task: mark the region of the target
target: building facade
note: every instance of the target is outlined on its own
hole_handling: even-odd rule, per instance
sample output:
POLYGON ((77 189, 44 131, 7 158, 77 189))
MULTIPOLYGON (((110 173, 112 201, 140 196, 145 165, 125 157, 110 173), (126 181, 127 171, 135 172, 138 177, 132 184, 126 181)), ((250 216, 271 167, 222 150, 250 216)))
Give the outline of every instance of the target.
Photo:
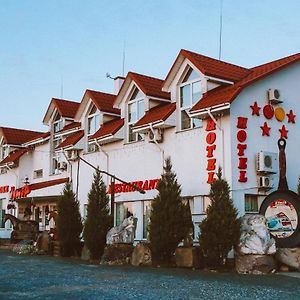
MULTIPOLYGON (((9 134, 3 128, 1 133, 0 194, 1 211, 13 213, 21 218, 31 218, 39 221, 41 230, 50 230, 54 225, 52 217, 65 182, 70 181, 79 201, 82 217, 86 216, 87 196, 92 182, 94 170, 77 157, 80 156, 89 163, 145 190, 144 195, 124 184, 116 181, 114 210, 115 224, 120 224, 129 214, 138 217, 136 240, 147 239, 151 204, 157 193, 156 186, 162 172, 165 158, 170 156, 182 190, 183 201, 189 202, 195 227, 194 234, 197 240, 199 223, 205 216, 205 212, 210 200, 208 196, 211 182, 215 179, 218 168, 222 168, 223 176, 231 186, 231 195, 240 215, 257 212, 266 195, 277 189, 279 176, 277 140, 283 137, 287 142, 287 174, 290 190, 296 190, 300 169, 297 153, 300 144, 296 137, 300 130, 297 120, 299 114, 298 83, 300 76, 300 54, 293 55, 253 68, 244 68, 182 49, 164 80, 129 72, 126 78, 116 77, 115 82, 115 95, 87 89, 80 103, 58 99, 52 99, 43 121, 50 130, 27 137, 16 145, 8 139, 9 134)), ((0 237, 8 237, 10 230, 7 223, 0 231, 0 237)), ((102 175, 110 193, 110 177, 102 175)), ((15 131, 22 136, 21 131, 15 131)))

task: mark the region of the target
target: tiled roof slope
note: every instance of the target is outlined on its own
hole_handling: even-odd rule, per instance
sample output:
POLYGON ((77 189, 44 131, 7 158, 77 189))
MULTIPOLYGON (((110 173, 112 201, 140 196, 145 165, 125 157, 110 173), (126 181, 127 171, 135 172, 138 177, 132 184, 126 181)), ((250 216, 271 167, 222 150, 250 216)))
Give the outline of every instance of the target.
POLYGON ((97 132, 93 135, 89 137, 89 140, 98 139, 99 139, 108 135, 112 135, 118 132, 118 130, 120 130, 124 124, 124 119, 118 119, 114 120, 104 123, 97 132))
POLYGON ((220 87, 212 90, 203 95, 202 99, 194 105, 190 112, 192 112, 206 108, 219 105, 226 103, 231 103, 244 88, 258 80, 263 78, 287 66, 300 60, 300 53, 299 53, 268 63, 249 69, 251 73, 244 78, 233 85, 224 87, 220 87))
POLYGON ((0 163, 0 165, 4 165, 8 164, 13 163, 16 161, 27 152, 28 152, 28 149, 17 149, 19 150, 15 150, 9 153, 9 155, 3 159, 0 163))
POLYGON ((48 133, 33 131, 21 129, 4 127, 0 127, 0 136, 2 135, 4 139, 5 144, 16 145, 21 145, 26 142, 37 139, 38 138, 42 136, 47 134, 48 133))
POLYGON ((170 99, 170 93, 162 91, 162 88, 164 81, 160 79, 143 75, 131 72, 129 72, 128 75, 138 86, 142 91, 142 92, 148 96, 156 97, 166 99, 170 99))
POLYGON ((134 124, 134 128, 143 126, 148 124, 153 123, 160 121, 164 121, 175 111, 176 107, 176 103, 168 103, 166 104, 161 104, 155 107, 154 107, 145 113, 145 114, 138 122, 134 124))
POLYGON ((66 183, 70 180, 69 179, 68 177, 66 178, 55 179, 53 180, 45 181, 32 184, 29 185, 31 190, 36 190, 52 186, 61 184, 66 183))
POLYGON ((60 115, 63 117, 65 117, 73 119, 75 116, 80 103, 68 100, 53 98, 52 99, 53 103, 54 103, 58 110, 60 115))
POLYGON ((86 92, 91 98, 96 106, 100 111, 113 113, 119 115, 120 113, 120 109, 116 108, 113 107, 116 96, 117 95, 110 94, 92 90, 86 90, 86 92))
POLYGON ((69 136, 61 143, 55 148, 56 150, 61 149, 68 147, 73 146, 78 142, 80 141, 80 139, 84 136, 84 132, 85 131, 81 130, 74 133, 69 136))

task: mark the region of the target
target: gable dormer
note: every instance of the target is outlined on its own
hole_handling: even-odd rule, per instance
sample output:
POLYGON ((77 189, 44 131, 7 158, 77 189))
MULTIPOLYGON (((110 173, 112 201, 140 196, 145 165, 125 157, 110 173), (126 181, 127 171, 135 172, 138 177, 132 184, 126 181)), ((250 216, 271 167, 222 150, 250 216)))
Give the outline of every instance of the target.
POLYGON ((117 96, 115 104, 117 106, 121 109, 121 117, 124 118, 125 130, 125 142, 135 142, 143 140, 143 133, 134 130, 134 125, 142 119, 146 113, 155 107, 164 104, 170 103, 170 94, 162 91, 162 86, 163 80, 131 72, 129 72, 126 77, 124 82, 117 96))

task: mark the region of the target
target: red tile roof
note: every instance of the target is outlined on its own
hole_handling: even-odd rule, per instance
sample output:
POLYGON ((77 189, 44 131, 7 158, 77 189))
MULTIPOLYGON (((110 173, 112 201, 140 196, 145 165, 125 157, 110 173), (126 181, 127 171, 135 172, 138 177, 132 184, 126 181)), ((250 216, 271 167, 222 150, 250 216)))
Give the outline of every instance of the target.
POLYGON ((82 130, 81 130, 74 133, 69 136, 61 143, 55 148, 56 150, 61 149, 68 147, 73 146, 78 142, 81 140, 84 135, 84 131, 82 130))
POLYGON ((72 122, 66 125, 59 131, 57 132, 59 133, 73 129, 78 128, 82 127, 81 126, 81 123, 79 122, 72 122))
POLYGON ((179 54, 184 56, 190 60, 203 74, 210 76, 235 82, 239 81, 250 73, 250 70, 246 68, 229 63, 219 60, 212 58, 196 53, 183 49, 182 49, 179 54))
POLYGON ((160 79, 143 75, 131 72, 129 72, 127 76, 129 77, 135 82, 145 95, 155 97, 166 99, 170 99, 170 93, 164 92, 163 93, 162 88, 164 81, 160 79))
POLYGON ((114 120, 104 123, 97 132, 93 135, 89 137, 89 140, 98 139, 102 138, 108 135, 113 135, 116 133, 123 127, 124 123, 124 119, 117 119, 115 120, 114 120))
POLYGON ((67 183, 69 180, 69 178, 60 178, 62 179, 58 179, 47 181, 45 181, 37 183, 31 184, 29 185, 31 190, 36 190, 52 186, 60 184, 67 183))
POLYGON ((155 107, 154 107, 145 113, 145 114, 138 122, 134 124, 134 128, 140 127, 148 124, 166 120, 175 110, 176 108, 176 103, 168 103, 166 104, 161 104, 155 107))
POLYGON ((51 102, 53 102, 55 106, 58 110, 59 114, 63 117, 74 119, 75 116, 80 103, 68 100, 62 99, 52 98, 51 102))
POLYGON ((45 139, 50 136, 50 132, 44 132, 46 133, 42 133, 39 135, 30 140, 26 141, 25 144, 28 143, 33 142, 40 139, 45 139))
POLYGON ((249 75, 244 78, 233 85, 228 86, 224 87, 219 87, 210 91, 203 95, 202 99, 198 102, 192 107, 191 112, 214 106, 220 105, 226 103, 231 103, 244 88, 258 80, 263 78, 287 66, 300 60, 300 53, 299 53, 268 63, 249 69, 250 71, 249 75))
POLYGON ((22 156, 26 153, 27 153, 29 149, 18 149, 9 153, 9 155, 0 162, 0 165, 4 165, 16 162, 22 156))
POLYGON ((15 145, 21 145, 26 142, 33 140, 40 137, 41 135, 45 135, 47 133, 41 132, 33 131, 21 129, 2 127, 0 127, 0 136, 2 135, 6 144, 15 145))
POLYGON ((113 107, 115 99, 116 99, 116 95, 105 93, 97 91, 90 90, 86 90, 86 92, 92 100, 98 109, 103 112, 107 112, 117 114, 119 115, 120 113, 120 109, 116 108, 113 107))

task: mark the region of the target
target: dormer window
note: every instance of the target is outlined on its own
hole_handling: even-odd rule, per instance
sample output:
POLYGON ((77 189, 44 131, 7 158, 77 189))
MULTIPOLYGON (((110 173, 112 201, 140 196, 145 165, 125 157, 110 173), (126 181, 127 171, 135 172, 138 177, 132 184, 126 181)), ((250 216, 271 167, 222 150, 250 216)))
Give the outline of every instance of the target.
POLYGON ((56 133, 62 129, 63 127, 63 120, 59 114, 57 114, 54 120, 53 127, 54 133, 56 133))
POLYGON ((97 110, 96 106, 93 105, 88 116, 87 125, 87 130, 88 136, 92 135, 93 134, 99 129, 100 125, 100 115, 98 111, 97 110))
POLYGON ((9 147, 7 146, 2 146, 1 149, 1 160, 2 160, 8 156, 9 152, 9 147))
POLYGON ((180 129, 182 130, 199 127, 202 125, 201 120, 197 119, 190 118, 188 114, 189 109, 200 99, 202 95, 200 75, 196 71, 191 68, 189 68, 180 85, 180 91, 179 89, 180 97, 180 129))
POLYGON ((143 134, 135 133, 133 133, 132 128, 135 123, 144 115, 145 111, 145 103, 144 96, 139 89, 135 87, 128 103, 128 142, 133 142, 143 140, 143 134))

